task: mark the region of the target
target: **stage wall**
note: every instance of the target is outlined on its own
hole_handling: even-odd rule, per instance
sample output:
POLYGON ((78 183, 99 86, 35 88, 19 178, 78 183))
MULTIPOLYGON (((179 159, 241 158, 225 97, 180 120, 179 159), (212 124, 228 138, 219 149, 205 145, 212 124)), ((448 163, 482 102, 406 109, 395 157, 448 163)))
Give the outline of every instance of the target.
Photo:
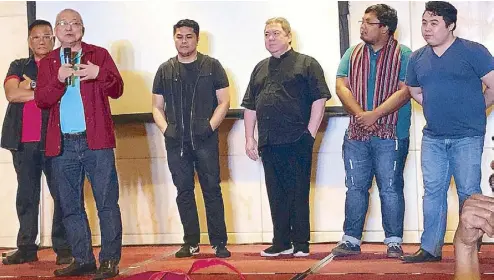
MULTIPOLYGON (((286 16, 291 23, 295 34, 295 48, 317 58, 324 68, 327 79, 334 94, 334 78, 339 60, 339 49, 337 3, 326 1, 305 1, 294 4, 267 1, 245 2, 201 2, 185 2, 190 12, 178 8, 178 4, 126 2, 37 2, 39 18, 43 15, 52 22, 59 9, 70 7, 80 10, 87 26, 86 41, 106 46, 117 63, 126 83, 126 93, 148 110, 152 78, 159 64, 174 54, 171 27, 179 18, 188 17, 197 19, 202 27, 201 50, 218 58, 227 70, 232 87, 232 108, 238 108, 252 68, 261 59, 268 56, 263 46, 262 32, 264 21, 271 16, 286 16), (157 5, 155 9, 145 9, 146 5, 157 5)), ((116 153, 125 244, 146 244, 181 243, 182 229, 175 202, 176 191, 168 170, 163 138, 153 123, 134 123, 116 125, 117 145, 116 153)), ((229 243, 271 242, 272 228, 262 165, 247 158, 244 152, 243 120, 229 119, 220 126, 221 175, 229 243)), ((337 241, 341 238, 344 215, 345 186, 341 147, 348 117, 325 118, 317 136, 314 152, 311 193, 311 221, 313 242, 337 241)), ((413 103, 410 151, 405 169, 405 197, 406 201, 405 242, 419 242, 422 228, 422 200, 423 190, 420 168, 420 144, 424 122, 421 107, 413 103)), ((0 53, 0 76, 4 77, 10 61, 27 55, 26 2, 0 2, 0 35, 7 42, 0 53)), ((0 247, 14 247, 18 225, 15 213, 16 179, 10 151, 0 150, 0 176, 3 190, 0 194, 1 227, 0 232, 0 247)), ((455 2, 459 10, 458 35, 482 42, 494 53, 494 34, 492 30, 494 2, 455 2)), ((385 2, 396 8, 399 14, 398 40, 415 50, 425 44, 420 34, 420 21, 424 6, 424 2, 385 2)), ((374 185, 371 191, 369 212, 364 237, 366 241, 382 241, 384 237, 380 215, 381 211, 377 189, 374 185)), ((50 235, 52 204, 49 192, 44 184, 40 219, 41 245, 50 245, 50 235)), ((489 163, 494 157, 493 144, 489 137, 494 134, 493 114, 489 112, 488 130, 484 148, 482 188, 485 194, 493 194, 486 182, 490 173, 489 163)), ((366 7, 374 2, 350 2, 350 41, 352 45, 359 41, 358 23, 366 7)), ((453 181, 449 197, 449 209, 447 241, 451 241, 457 222, 457 198, 453 181)), ((95 243, 99 244, 98 219, 90 189, 86 184, 86 205, 95 243)), ((198 185, 196 197, 199 205, 202 231, 206 232, 204 205, 198 185)), ((0 119, 2 121, 7 102, 0 97, 0 119)), ((340 105, 335 99, 327 105, 340 105)), ((123 109, 114 104, 116 113, 123 109)), ((207 242, 207 234, 203 234, 203 242, 207 242)))

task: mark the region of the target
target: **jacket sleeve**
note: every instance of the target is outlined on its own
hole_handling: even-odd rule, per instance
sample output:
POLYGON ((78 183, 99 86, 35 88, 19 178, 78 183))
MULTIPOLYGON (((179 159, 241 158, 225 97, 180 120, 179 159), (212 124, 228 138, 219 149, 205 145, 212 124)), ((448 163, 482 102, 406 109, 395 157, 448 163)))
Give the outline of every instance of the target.
POLYGON ((44 109, 48 109, 53 106, 57 104, 60 99, 61 99, 65 92, 65 84, 58 80, 58 73, 51 73, 50 64, 51 59, 47 58, 41 59, 40 65, 38 71, 38 75, 36 84, 36 88, 34 92, 34 96, 36 104, 39 108, 44 109))
POLYGON ((102 49, 103 53, 103 61, 100 66, 100 70, 97 79, 102 85, 103 92, 108 96, 114 99, 119 98, 123 93, 123 81, 119 72, 112 58, 106 49, 102 49))

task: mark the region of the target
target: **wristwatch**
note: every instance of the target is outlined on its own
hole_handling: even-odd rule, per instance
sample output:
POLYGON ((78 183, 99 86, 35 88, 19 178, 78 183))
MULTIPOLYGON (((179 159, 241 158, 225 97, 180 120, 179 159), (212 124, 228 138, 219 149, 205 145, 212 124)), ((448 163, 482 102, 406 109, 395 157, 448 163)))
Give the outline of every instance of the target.
POLYGON ((33 80, 30 82, 30 86, 32 90, 33 88, 33 91, 36 87, 36 82, 37 81, 33 80))

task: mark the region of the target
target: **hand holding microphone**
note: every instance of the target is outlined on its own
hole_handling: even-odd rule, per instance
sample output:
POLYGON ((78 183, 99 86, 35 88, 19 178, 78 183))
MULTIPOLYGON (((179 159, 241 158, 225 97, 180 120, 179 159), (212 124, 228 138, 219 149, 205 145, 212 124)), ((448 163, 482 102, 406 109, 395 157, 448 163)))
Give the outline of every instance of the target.
POLYGON ((59 69, 58 73, 58 77, 59 81, 66 84, 66 85, 70 85, 72 84, 72 80, 71 78, 75 71, 73 68, 71 50, 71 48, 64 48, 64 62, 59 69))

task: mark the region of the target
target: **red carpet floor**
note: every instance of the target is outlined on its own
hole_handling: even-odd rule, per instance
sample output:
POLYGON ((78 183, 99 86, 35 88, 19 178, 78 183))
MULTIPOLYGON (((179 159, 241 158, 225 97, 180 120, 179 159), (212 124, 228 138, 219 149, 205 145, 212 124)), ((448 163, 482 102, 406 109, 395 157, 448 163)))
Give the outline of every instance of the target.
MULTIPOLYGON (((232 252, 232 257, 226 260, 242 272, 247 280, 288 280, 310 269, 316 268, 312 274, 307 275, 304 279, 313 280, 323 279, 348 280, 372 279, 376 280, 403 279, 409 280, 424 279, 451 280, 454 267, 453 250, 450 244, 443 249, 443 261, 437 263, 417 264, 404 264, 398 260, 385 258, 385 245, 371 244, 363 244, 361 255, 347 258, 336 258, 324 264, 319 261, 327 256, 334 244, 313 244, 311 248, 311 255, 307 258, 284 257, 265 259, 258 254, 267 245, 232 245, 228 247, 232 252)), ((195 260, 215 257, 210 246, 201 246, 201 254, 189 259, 175 259, 173 254, 180 246, 134 246, 124 247, 120 264, 120 279, 145 271, 175 270, 187 271, 195 260)), ((0 279, 51 279, 54 270, 60 267, 55 265, 55 255, 51 249, 43 249, 38 252, 39 261, 31 264, 16 265, 10 266, 0 265, 0 279)), ((193 280, 209 280, 238 279, 235 275, 225 267, 213 267, 201 270, 191 276, 193 280)), ((482 279, 494 279, 494 245, 483 245, 480 256, 482 279)), ((412 253, 417 249, 417 245, 404 245, 405 253, 412 253)), ((75 280, 90 279, 90 277, 70 277, 75 280)), ((100 248, 95 248, 95 257, 98 253, 100 248)))

